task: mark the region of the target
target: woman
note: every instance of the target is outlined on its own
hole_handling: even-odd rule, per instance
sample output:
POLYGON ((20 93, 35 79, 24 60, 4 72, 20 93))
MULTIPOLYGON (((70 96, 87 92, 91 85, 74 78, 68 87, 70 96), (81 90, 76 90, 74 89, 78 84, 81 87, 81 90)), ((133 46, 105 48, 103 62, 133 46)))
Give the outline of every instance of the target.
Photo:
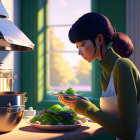
POLYGON ((87 13, 78 19, 72 26, 69 32, 69 38, 72 43, 75 43, 79 51, 79 55, 81 55, 86 61, 91 62, 96 59, 100 59, 99 64, 102 68, 102 72, 100 78, 101 85, 102 89, 102 95, 100 99, 100 108, 97 107, 92 103, 88 100, 84 98, 74 98, 74 99, 66 97, 60 96, 58 97, 60 102, 66 105, 71 108, 75 111, 83 115, 87 116, 87 117, 103 126, 105 129, 118 137, 115 139, 136 140, 140 139, 140 80, 139 73, 135 65, 127 58, 130 56, 134 49, 133 45, 130 39, 126 34, 120 32, 116 33, 110 22, 104 15, 97 13, 87 13), (108 47, 111 42, 112 48, 108 47))

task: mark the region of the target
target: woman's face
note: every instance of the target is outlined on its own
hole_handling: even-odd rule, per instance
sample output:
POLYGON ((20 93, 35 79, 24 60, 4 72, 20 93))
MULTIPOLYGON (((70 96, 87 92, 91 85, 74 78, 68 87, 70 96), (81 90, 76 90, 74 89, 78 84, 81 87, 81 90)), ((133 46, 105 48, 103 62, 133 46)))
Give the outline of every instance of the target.
POLYGON ((79 51, 78 50, 78 54, 82 56, 86 61, 91 62, 97 58, 95 54, 95 47, 91 41, 92 40, 85 40, 77 42, 76 41, 76 45, 79 51))

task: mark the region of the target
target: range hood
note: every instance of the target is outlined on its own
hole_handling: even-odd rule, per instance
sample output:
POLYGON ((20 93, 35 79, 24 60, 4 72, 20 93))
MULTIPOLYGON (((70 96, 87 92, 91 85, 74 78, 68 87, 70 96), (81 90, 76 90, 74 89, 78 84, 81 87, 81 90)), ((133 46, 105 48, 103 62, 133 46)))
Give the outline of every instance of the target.
POLYGON ((13 23, 9 20, 8 19, 8 14, 1 1, 0 2, 0 51, 33 51, 34 49, 34 45, 30 39, 13 23))
POLYGON ((0 17, 3 18, 9 17, 8 13, 2 3, 1 0, 0 1, 0 17))
POLYGON ((3 50, 12 51, 10 50, 15 51, 33 51, 34 44, 30 41, 24 33, 14 24, 6 18, 0 18, 0 51, 5 51, 3 50))

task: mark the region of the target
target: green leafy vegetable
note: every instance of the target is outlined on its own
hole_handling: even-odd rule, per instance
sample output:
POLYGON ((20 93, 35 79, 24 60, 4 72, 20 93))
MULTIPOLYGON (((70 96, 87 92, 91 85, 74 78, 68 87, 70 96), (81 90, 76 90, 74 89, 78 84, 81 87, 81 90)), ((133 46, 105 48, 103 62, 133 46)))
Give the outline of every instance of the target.
POLYGON ((48 109, 42 109, 44 110, 40 113, 42 114, 36 115, 36 116, 32 118, 31 123, 36 123, 34 122, 39 121, 41 125, 47 125, 45 124, 50 123, 52 125, 57 125, 59 123, 63 123, 65 125, 72 125, 78 120, 80 120, 84 122, 84 120, 77 115, 72 109, 67 109, 62 107, 58 104, 56 104, 52 106, 48 109))
POLYGON ((65 109, 58 104, 56 104, 51 107, 49 109, 55 112, 62 111, 65 109))
POLYGON ((63 93, 70 94, 75 94, 77 92, 71 88, 68 88, 64 93, 62 90, 59 92, 57 93, 61 94, 65 94, 63 93))
POLYGON ((59 94, 63 94, 63 93, 62 89, 59 93, 59 94))
POLYGON ((64 92, 67 94, 75 94, 77 92, 71 88, 69 88, 64 92))

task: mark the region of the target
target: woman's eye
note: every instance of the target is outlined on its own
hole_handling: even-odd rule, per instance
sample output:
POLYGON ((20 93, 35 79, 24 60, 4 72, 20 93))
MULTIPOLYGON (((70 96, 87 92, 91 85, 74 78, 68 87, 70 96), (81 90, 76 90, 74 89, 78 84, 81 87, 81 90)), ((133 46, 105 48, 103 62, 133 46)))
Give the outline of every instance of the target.
POLYGON ((86 43, 80 45, 82 48, 85 44, 86 43))
POLYGON ((84 47, 85 43, 78 45, 76 45, 77 48, 82 47, 84 47))

